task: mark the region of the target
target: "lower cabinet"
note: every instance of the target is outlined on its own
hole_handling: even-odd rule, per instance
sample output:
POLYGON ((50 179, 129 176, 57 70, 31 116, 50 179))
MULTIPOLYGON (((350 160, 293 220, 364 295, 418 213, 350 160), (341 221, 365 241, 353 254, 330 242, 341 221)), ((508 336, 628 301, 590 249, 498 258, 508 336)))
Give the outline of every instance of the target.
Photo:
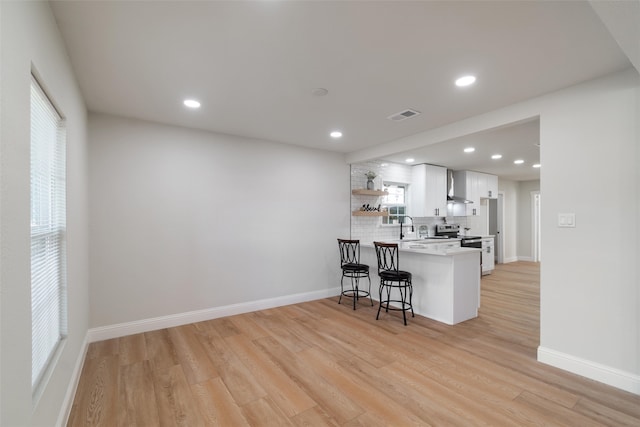
POLYGON ((482 238, 482 275, 491 274, 495 267, 495 247, 494 238, 493 237, 489 238, 482 238))

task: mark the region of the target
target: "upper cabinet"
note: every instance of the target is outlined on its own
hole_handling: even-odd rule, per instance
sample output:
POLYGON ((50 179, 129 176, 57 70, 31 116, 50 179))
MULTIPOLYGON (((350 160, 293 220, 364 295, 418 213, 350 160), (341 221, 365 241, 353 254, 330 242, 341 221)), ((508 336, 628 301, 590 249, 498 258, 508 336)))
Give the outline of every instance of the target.
POLYGON ((488 196, 487 197, 491 199, 497 199, 498 197, 498 177, 494 175, 487 175, 487 192, 488 196))
POLYGON ((454 171, 454 195, 474 202, 469 204, 459 204, 453 205, 453 216, 468 216, 479 215, 480 209, 480 200, 488 198, 497 198, 498 194, 498 176, 471 171, 454 171))
POLYGON ((497 199, 498 195, 498 176, 483 173, 471 172, 469 171, 468 173, 475 174, 478 184, 478 194, 480 198, 484 198, 497 199))
POLYGON ((411 201, 409 207, 410 215, 414 217, 443 217, 447 215, 447 172, 445 167, 423 164, 412 166, 412 182, 410 188, 410 193, 411 201))

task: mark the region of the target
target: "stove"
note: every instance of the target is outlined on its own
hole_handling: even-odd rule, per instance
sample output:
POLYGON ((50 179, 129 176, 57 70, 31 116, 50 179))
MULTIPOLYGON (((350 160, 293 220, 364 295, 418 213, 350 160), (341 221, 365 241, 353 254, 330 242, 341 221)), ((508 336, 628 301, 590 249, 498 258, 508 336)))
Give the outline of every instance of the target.
POLYGON ((476 247, 481 248, 482 246, 481 247, 482 236, 459 236, 461 239, 461 246, 466 247, 476 247))
POLYGON ((437 224, 436 227, 435 233, 437 237, 452 238, 461 238, 461 247, 470 247, 481 248, 482 246, 481 242, 482 236, 475 236, 459 235, 460 231, 460 224, 437 224))

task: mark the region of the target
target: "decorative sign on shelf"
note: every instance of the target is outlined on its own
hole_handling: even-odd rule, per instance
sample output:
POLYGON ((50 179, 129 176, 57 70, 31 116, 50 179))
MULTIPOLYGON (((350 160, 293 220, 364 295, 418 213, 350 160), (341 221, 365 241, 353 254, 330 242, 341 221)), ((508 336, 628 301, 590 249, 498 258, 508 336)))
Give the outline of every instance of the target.
POLYGON ((380 203, 377 207, 371 206, 368 204, 363 204, 361 208, 360 207, 360 211, 369 212, 383 212, 383 210, 381 210, 381 206, 380 203))

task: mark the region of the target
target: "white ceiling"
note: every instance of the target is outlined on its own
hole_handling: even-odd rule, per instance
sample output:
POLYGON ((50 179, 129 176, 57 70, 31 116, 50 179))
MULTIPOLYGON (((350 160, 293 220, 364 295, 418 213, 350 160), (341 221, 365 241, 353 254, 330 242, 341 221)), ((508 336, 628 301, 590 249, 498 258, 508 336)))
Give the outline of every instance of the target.
POLYGON ((342 152, 353 152, 434 128, 629 67, 630 63, 587 1, 508 2, 294 1, 262 1, 52 1, 52 7, 89 110, 218 132, 342 152), (422 112, 421 116, 395 123, 385 118, 408 107, 422 112), (479 78, 474 86, 462 89, 453 86, 454 79, 470 72, 479 78), (181 103, 188 96, 202 101, 201 110, 187 110, 181 103), (341 129, 345 136, 337 143, 327 135, 334 129, 341 129), (313 88, 328 88, 329 94, 321 98, 312 95, 313 88))
POLYGON ((414 164, 425 163, 443 166, 455 170, 472 170, 496 175, 504 179, 523 181, 539 179, 540 169, 531 167, 540 163, 539 132, 539 121, 537 118, 525 122, 505 126, 427 146, 423 148, 395 154, 384 159, 393 162, 406 164, 406 158, 415 158, 414 164), (476 150, 471 153, 463 152, 466 147, 472 147, 476 150), (491 159, 492 154, 502 154, 502 159, 491 159), (516 159, 524 160, 523 164, 513 164, 516 159))

